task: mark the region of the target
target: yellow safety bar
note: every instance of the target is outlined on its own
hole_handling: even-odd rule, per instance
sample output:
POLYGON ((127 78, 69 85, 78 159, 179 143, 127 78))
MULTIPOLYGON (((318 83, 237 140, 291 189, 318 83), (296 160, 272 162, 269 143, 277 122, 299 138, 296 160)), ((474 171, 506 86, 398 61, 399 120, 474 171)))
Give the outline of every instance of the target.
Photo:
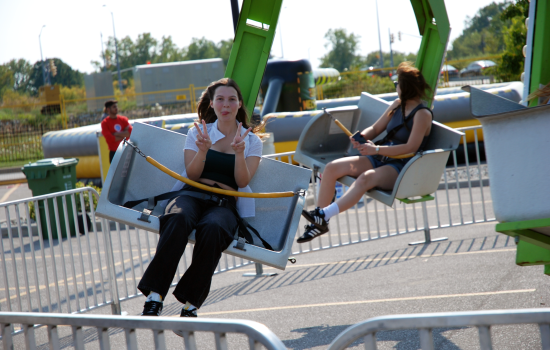
POLYGON ((171 170, 158 162, 149 156, 146 155, 134 145, 125 139, 123 141, 133 148, 137 153, 145 158, 147 162, 151 164, 163 172, 178 180, 179 180, 191 186, 214 193, 237 197, 258 198, 273 198, 292 197, 300 193, 291 191, 283 192, 257 193, 240 192, 216 188, 202 184, 184 177, 171 170))
MULTIPOLYGON (((352 133, 337 119, 333 117, 332 116, 330 113, 326 113, 329 114, 338 127, 349 137, 353 136, 352 135, 352 133)), ((408 154, 399 155, 395 156, 387 156, 388 158, 397 159, 401 159, 413 157, 416 154, 412 153, 408 153, 408 154)))

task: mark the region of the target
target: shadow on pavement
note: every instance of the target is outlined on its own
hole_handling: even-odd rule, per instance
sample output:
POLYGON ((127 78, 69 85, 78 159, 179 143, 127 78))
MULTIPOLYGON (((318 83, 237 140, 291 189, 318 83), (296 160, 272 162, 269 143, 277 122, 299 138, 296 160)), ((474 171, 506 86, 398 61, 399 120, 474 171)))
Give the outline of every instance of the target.
MULTIPOLYGON (((297 350, 304 350, 322 346, 326 347, 341 333, 351 325, 346 325, 330 326, 322 325, 320 326, 296 329, 291 331, 302 335, 299 339, 285 340, 283 342, 288 349, 297 350)), ((379 342, 397 342, 392 348, 398 350, 421 350, 418 331, 415 328, 410 330, 388 331, 381 331, 376 334, 376 340, 379 342)), ((460 348, 446 337, 443 333, 454 330, 465 329, 465 326, 460 328, 445 328, 433 329, 434 347, 438 349, 451 350, 459 350, 460 348)), ((364 343, 362 337, 348 347, 358 346, 364 343)))

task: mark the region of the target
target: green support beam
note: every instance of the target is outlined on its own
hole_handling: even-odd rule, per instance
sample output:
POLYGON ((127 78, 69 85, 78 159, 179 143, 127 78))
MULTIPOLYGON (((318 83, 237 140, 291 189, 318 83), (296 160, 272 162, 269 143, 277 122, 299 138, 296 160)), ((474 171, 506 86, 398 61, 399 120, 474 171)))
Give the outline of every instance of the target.
MULTIPOLYGON (((234 41, 226 71, 225 76, 234 79, 239 85, 242 91, 245 105, 249 112, 252 112, 254 107, 265 68, 273 42, 278 19, 283 0, 244 0, 242 6, 234 41)), ((428 96, 428 105, 431 106, 450 34, 450 25, 445 6, 444 0, 410 0, 418 23, 422 40, 416 64, 423 74, 432 91, 428 96)))
POLYGON ((416 67, 421 71, 432 91, 428 95, 428 106, 431 107, 433 98, 435 93, 450 34, 450 25, 445 5, 443 0, 410 0, 415 14, 422 39, 416 62, 416 67))
POLYGON ((517 245, 516 258, 516 264, 520 266, 546 265, 550 264, 550 250, 542 248, 536 245, 527 242, 520 237, 519 241, 517 245))
MULTIPOLYGON (((535 20, 534 33, 532 52, 530 83, 529 92, 532 93, 539 88, 540 85, 547 85, 550 81, 550 24, 550 0, 536 0, 536 5, 535 18, 528 21, 535 20)), ((538 105, 538 99, 530 101, 529 106, 533 107, 538 105)), ((532 7, 534 2, 531 2, 532 7)))
POLYGON ((243 0, 242 9, 240 15, 233 45, 226 70, 225 77, 235 80, 241 89, 244 101, 244 104, 251 115, 253 111, 273 41, 282 3, 282 0, 243 0))
POLYGON ((550 250, 550 237, 534 230, 537 229, 542 229, 550 227, 550 217, 545 219, 530 220, 522 221, 501 223, 497 224, 495 230, 498 232, 514 237, 520 237, 521 240, 542 248, 550 250))

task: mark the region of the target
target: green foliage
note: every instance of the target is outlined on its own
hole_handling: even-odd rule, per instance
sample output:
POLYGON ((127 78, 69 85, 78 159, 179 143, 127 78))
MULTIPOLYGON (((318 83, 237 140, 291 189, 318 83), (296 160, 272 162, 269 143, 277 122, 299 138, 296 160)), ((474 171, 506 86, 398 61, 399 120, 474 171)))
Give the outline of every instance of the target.
POLYGON ((500 15, 502 20, 513 19, 511 18, 517 17, 521 17, 525 18, 528 16, 529 6, 529 1, 527 0, 516 0, 516 2, 512 4, 505 8, 501 15, 500 15))
MULTIPOLYGON (((101 193, 101 188, 94 186, 91 182, 86 185, 80 181, 76 183, 76 188, 90 187, 97 191, 100 196, 101 193)), ((90 199, 89 195, 87 191, 86 191, 82 193, 83 195, 84 203, 86 212, 90 212, 91 208, 90 207, 90 199)), ((28 202, 29 210, 29 215, 32 220, 36 220, 36 212, 35 207, 33 202, 28 202)), ((82 206, 79 195, 75 195, 76 203, 77 214, 81 214, 82 206)), ((97 207, 97 198, 92 194, 92 202, 95 210, 97 207)))
MULTIPOLYGON (((100 196, 101 194, 101 188, 94 186, 91 182, 86 185, 81 181, 80 181, 76 183, 76 188, 90 187, 94 189, 100 196)), ((87 191, 83 193, 83 197, 85 205, 85 211, 88 212, 91 210, 90 205, 90 199, 87 191)), ((98 199, 93 194, 92 196, 92 200, 94 211, 97 207, 97 205, 98 199)), ((81 210, 81 203, 79 199, 76 200, 77 204, 77 211, 80 212, 81 210)))
MULTIPOLYGON (((217 44, 205 38, 193 38, 190 45, 179 49, 170 36, 164 37, 159 41, 152 37, 150 33, 144 33, 139 35, 134 42, 128 35, 118 41, 119 64, 121 69, 129 68, 139 65, 150 63, 164 63, 212 58, 222 58, 225 64, 227 64, 232 45, 232 40, 222 40, 217 44)), ((107 42, 105 53, 107 66, 107 70, 116 71, 116 51, 114 39, 110 37, 107 42)), ((103 70, 103 55, 101 54, 101 61, 91 61, 97 70, 103 70)), ((122 72, 123 78, 129 80, 132 76, 132 72, 122 72)))
MULTIPOLYGON (((50 76, 50 81, 51 85, 60 85, 68 87, 77 86, 84 86, 84 74, 77 70, 74 70, 60 59, 56 58, 52 59, 57 68, 57 72, 56 76, 50 76)), ((38 61, 33 65, 29 75, 28 84, 25 92, 37 97, 39 88, 44 85, 44 82, 42 68, 42 62, 38 61)), ((46 62, 47 66, 50 63, 46 62)))
POLYGON ((321 63, 320 67, 334 68, 340 71, 350 70, 358 64, 358 56, 355 54, 358 49, 360 36, 351 33, 348 35, 346 30, 342 28, 338 29, 330 29, 324 36, 328 43, 324 46, 332 48, 327 54, 321 58, 321 63))
POLYGON ((355 74, 348 74, 342 75, 342 78, 337 82, 322 86, 324 98, 338 98, 358 96, 363 92, 367 92, 373 94, 378 94, 391 92, 395 92, 395 86, 389 77, 382 77, 374 75, 370 75, 366 72, 363 73, 355 74))
MULTIPOLYGON (((379 51, 371 52, 365 57, 360 60, 361 64, 361 68, 375 67, 379 67, 380 60, 379 51)), ((417 55, 413 53, 408 54, 401 52, 397 51, 393 51, 393 62, 396 68, 401 62, 409 61, 414 63, 416 61, 417 55)), ((384 63, 384 67, 392 67, 391 62, 391 56, 389 52, 382 52, 383 56, 384 63)))
POLYGON ((452 60, 496 54, 502 52, 505 46, 504 39, 504 31, 511 21, 501 19, 501 14, 511 3, 506 1, 502 3, 492 3, 480 9, 473 18, 467 18, 465 22, 465 28, 461 35, 452 42, 452 49, 447 52, 447 59, 452 60))
POLYGON ((30 90, 30 74, 33 68, 31 63, 23 59, 17 60, 13 59, 4 65, 10 70, 14 81, 13 82, 12 90, 18 92, 24 93, 30 90))
POLYGON ((508 28, 505 29, 505 44, 506 48, 498 62, 498 64, 493 70, 496 76, 504 81, 509 81, 520 80, 521 74, 524 70, 524 63, 525 59, 522 50, 526 42, 527 30, 524 25, 525 19, 521 15, 512 19, 512 25, 508 28))

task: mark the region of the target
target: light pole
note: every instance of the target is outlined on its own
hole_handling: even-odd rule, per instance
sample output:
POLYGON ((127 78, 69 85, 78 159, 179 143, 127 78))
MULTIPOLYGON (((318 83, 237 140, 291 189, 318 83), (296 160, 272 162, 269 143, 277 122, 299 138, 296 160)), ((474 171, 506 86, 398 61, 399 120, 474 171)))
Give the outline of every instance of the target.
POLYGON ((41 44, 41 35, 43 28, 47 25, 43 25, 40 31, 39 38, 39 42, 41 57, 42 64, 43 80, 43 85, 46 85, 46 78, 45 63, 43 59, 42 49, 41 44))
MULTIPOLYGON (((112 11, 110 11, 112 19, 113 30, 113 34, 115 43, 115 51, 117 66, 118 77, 119 87, 121 94, 123 93, 123 89, 121 76, 119 60, 118 49, 118 45, 116 37, 115 27, 114 20, 114 16, 112 11)), ((104 8, 107 5, 103 5, 104 8)))
POLYGON ((377 0, 375 0, 376 8, 377 20, 378 30, 379 44, 380 62, 380 68, 383 68, 384 66, 383 59, 383 55, 381 46, 381 42, 380 29, 378 11, 377 0))
POLYGON ((388 29, 389 36, 390 50, 390 63, 391 67, 394 67, 393 55, 392 44, 394 41, 394 36, 391 32, 389 28, 388 29))
POLYGON ((101 46, 102 54, 104 62, 104 66, 103 71, 106 71, 107 69, 106 58, 104 49, 103 45, 102 32, 100 32, 101 42, 101 46))

